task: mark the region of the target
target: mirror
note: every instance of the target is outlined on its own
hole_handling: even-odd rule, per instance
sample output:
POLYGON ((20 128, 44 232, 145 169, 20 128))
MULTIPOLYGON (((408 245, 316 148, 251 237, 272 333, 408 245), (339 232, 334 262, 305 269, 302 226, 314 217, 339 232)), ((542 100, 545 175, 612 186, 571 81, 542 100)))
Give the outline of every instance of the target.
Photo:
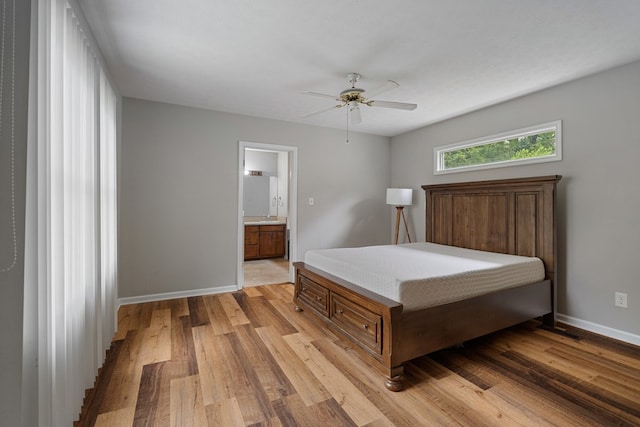
POLYGON ((244 161, 245 175, 243 181, 243 206, 244 216, 259 217, 287 217, 288 201, 288 153, 246 148, 244 152, 244 161))
POLYGON ((243 202, 244 216, 278 216, 278 178, 275 176, 257 176, 245 175, 243 184, 244 188, 243 202))

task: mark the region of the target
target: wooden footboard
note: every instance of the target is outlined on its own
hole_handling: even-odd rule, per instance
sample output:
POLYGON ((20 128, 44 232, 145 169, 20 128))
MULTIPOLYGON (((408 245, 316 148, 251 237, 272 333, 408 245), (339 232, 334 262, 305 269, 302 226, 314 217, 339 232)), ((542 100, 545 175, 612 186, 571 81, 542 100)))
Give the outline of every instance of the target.
POLYGON ((295 262, 296 276, 294 295, 295 310, 300 311, 306 310, 311 312, 328 326, 353 342, 378 362, 386 377, 385 385, 389 390, 398 391, 402 388, 401 378, 403 371, 402 361, 398 360, 394 346, 398 340, 393 337, 399 335, 403 305, 333 276, 300 262, 295 262))

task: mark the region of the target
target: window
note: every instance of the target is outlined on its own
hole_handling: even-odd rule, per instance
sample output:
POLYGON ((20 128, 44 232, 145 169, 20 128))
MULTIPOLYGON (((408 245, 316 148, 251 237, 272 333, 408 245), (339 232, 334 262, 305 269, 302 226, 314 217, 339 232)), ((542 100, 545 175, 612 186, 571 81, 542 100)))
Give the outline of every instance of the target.
POLYGON ((38 78, 36 83, 38 100, 37 123, 37 157, 32 164, 34 175, 33 217, 35 270, 33 274, 38 291, 38 345, 37 349, 39 398, 35 403, 40 409, 38 417, 41 425, 71 425, 80 412, 85 391, 94 385, 96 372, 102 363, 116 328, 117 316, 117 137, 118 96, 102 67, 98 49, 92 44, 89 30, 75 0, 39 0, 38 5, 38 78))
POLYGON ((435 174, 441 174, 535 163, 561 160, 561 121, 556 121, 473 140, 451 144, 434 148, 435 174))

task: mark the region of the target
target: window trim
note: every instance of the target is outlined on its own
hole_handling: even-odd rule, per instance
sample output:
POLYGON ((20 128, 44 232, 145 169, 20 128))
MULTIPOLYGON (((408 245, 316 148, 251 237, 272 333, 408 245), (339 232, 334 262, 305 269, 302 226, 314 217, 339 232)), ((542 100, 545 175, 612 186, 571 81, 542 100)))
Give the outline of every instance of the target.
POLYGON ((465 141, 434 147, 434 174, 438 175, 504 167, 515 166, 556 161, 562 160, 562 121, 558 120, 500 133, 465 141), (449 169, 444 169, 444 154, 453 151, 470 147, 484 145, 509 139, 541 133, 549 131, 555 131, 556 137, 556 152, 552 155, 523 159, 509 160, 470 166, 461 166, 449 169))

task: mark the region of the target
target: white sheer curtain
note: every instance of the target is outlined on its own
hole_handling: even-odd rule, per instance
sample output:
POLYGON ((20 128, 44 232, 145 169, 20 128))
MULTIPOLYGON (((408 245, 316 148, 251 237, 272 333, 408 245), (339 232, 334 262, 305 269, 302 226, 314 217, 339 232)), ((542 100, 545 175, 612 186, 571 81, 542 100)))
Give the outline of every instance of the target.
POLYGON ((98 331, 98 363, 101 364, 105 351, 109 348, 112 337, 117 327, 116 305, 117 295, 117 154, 117 98, 102 69, 100 75, 100 208, 100 268, 99 299, 100 305, 98 331))
POLYGON ((37 219, 38 353, 39 425, 68 426, 78 417, 86 389, 91 388, 116 327, 117 229, 116 128, 117 98, 102 69, 84 28, 84 22, 67 0, 40 0, 38 4, 38 108, 37 189, 37 219))

